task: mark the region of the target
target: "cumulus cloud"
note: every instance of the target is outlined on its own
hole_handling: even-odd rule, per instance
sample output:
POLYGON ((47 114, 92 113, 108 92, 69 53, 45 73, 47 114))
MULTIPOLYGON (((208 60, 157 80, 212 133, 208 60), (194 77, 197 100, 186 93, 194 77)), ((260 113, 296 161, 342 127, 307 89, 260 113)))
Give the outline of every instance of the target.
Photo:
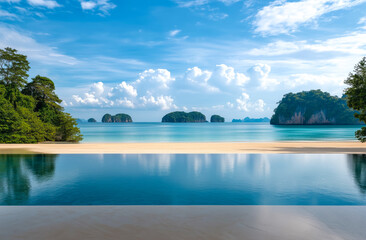
POLYGON ((108 15, 110 10, 116 8, 116 5, 109 0, 82 0, 80 1, 81 7, 82 9, 86 11, 99 11, 101 15, 108 15))
POLYGON ((175 109, 179 108, 174 103, 174 99, 170 96, 162 94, 169 88, 170 83, 175 80, 171 75, 169 71, 165 69, 149 69, 139 74, 139 76, 137 80, 131 83, 123 81, 115 86, 114 87, 106 88, 102 82, 95 83, 91 85, 89 90, 81 96, 79 95, 73 95, 73 100, 76 105, 110 107, 116 107, 152 109, 159 109, 164 110, 175 109))
POLYGON ((60 3, 59 5, 58 2, 53 0, 27 0, 30 5, 38 7, 45 7, 51 9, 58 7, 60 7, 60 3))
POLYGON ((256 18, 254 22, 255 30, 256 32, 268 35, 287 34, 296 31, 301 26, 315 21, 324 14, 338 10, 354 6, 366 2, 366 0, 302 0, 294 2, 295 1, 276 0, 269 5, 264 7, 256 14, 256 18))
POLYGON ((270 78, 269 75, 271 71, 271 67, 267 64, 256 64, 248 70, 250 77, 252 85, 257 85, 259 88, 264 90, 271 89, 275 88, 280 82, 274 78, 270 78))
POLYGON ((189 87, 193 87, 206 90, 204 91, 213 92, 239 90, 244 87, 245 84, 249 81, 249 77, 242 73, 237 72, 233 67, 228 66, 224 64, 216 65, 214 71, 203 70, 198 67, 188 68, 185 74, 184 79, 188 84, 189 87))
POLYGON ((139 86, 139 89, 144 88, 141 90, 148 92, 155 92, 163 90, 168 90, 170 86, 171 83, 175 81, 175 78, 172 77, 170 72, 166 69, 148 69, 141 73, 140 73, 138 78, 134 83, 135 86, 139 86))
POLYGON ((179 108, 174 104, 174 99, 170 96, 160 96, 156 97, 152 96, 146 97, 148 96, 144 96, 139 99, 142 101, 142 106, 145 107, 154 108, 158 108, 162 110, 166 110, 175 109, 179 108))
POLYGON ((236 99, 237 107, 238 110, 241 110, 247 112, 252 111, 263 112, 266 104, 265 104, 264 100, 260 99, 256 100, 258 101, 252 102, 250 100, 250 96, 246 93, 242 93, 240 97, 236 99))

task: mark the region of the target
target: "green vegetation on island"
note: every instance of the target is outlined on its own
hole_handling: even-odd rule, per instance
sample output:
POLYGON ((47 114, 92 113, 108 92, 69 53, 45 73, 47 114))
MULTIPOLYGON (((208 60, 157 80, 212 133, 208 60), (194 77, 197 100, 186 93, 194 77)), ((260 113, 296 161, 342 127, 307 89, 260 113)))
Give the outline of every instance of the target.
POLYGON ((270 122, 270 119, 266 117, 262 118, 251 118, 247 117, 243 119, 233 119, 232 122, 241 122, 256 123, 270 122))
POLYGON ((96 123, 97 122, 96 119, 92 118, 89 118, 88 121, 90 123, 96 123))
MULTIPOLYGON (((360 121, 366 123, 366 58, 364 57, 355 67, 353 72, 349 74, 348 78, 344 81, 349 87, 345 91, 348 106, 357 111, 353 115, 360 121)), ((358 139, 362 142, 366 142, 366 127, 362 127, 360 130, 356 131, 355 135, 357 139, 358 139)))
POLYGON ((349 124, 360 124, 360 121, 354 117, 355 111, 349 108, 345 98, 340 98, 336 96, 332 96, 328 93, 320 90, 313 90, 309 91, 305 91, 297 93, 287 93, 278 104, 277 108, 274 110, 274 114, 271 119, 270 123, 276 125, 319 125, 342 124, 348 125, 349 124))
POLYGON ((60 141, 77 142, 82 140, 82 136, 78 127, 75 119, 63 111, 63 107, 59 104, 63 101, 55 94, 55 86, 52 80, 38 75, 28 82, 28 72, 30 68, 26 55, 18 54, 16 49, 6 48, 0 50, 0 143, 34 143, 48 141, 60 141))
POLYGON ((167 114, 162 118, 162 122, 182 123, 192 122, 194 123, 203 122, 207 122, 205 115, 199 112, 195 111, 187 113, 182 111, 175 111, 177 112, 172 112, 167 114))
POLYGON ((124 122, 127 123, 132 122, 132 117, 127 114, 120 113, 113 116, 110 114, 105 114, 102 118, 102 122, 105 123, 120 123, 124 122))
POLYGON ((212 115, 210 121, 211 122, 225 122, 225 118, 218 115, 212 115))

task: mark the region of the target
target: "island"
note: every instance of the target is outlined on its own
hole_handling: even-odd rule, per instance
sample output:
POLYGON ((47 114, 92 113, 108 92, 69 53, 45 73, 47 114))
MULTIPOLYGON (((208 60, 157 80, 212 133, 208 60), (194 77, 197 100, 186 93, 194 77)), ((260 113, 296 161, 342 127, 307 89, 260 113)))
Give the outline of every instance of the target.
POLYGON ((92 118, 89 118, 87 122, 92 123, 96 123, 97 122, 96 119, 92 118))
POLYGON ((270 121, 270 119, 266 117, 262 118, 252 118, 246 117, 243 119, 233 119, 232 122, 239 122, 254 123, 269 123, 270 121))
POLYGON ((225 118, 218 115, 212 115, 210 121, 211 122, 225 122, 225 118))
POLYGON ((349 108, 347 105, 346 97, 344 96, 340 98, 336 96, 332 96, 328 93, 320 90, 313 90, 309 91, 304 91, 297 93, 289 93, 283 96, 282 100, 278 104, 277 108, 274 110, 274 114, 271 119, 270 123, 274 125, 331 125, 329 124, 338 125, 351 125, 362 124, 359 120, 354 117, 355 111, 349 108))
POLYGON ((102 118, 102 122, 105 123, 128 123, 132 122, 132 119, 130 115, 122 113, 120 113, 113 116, 110 114, 105 114, 102 118))
POLYGON ((182 111, 175 111, 177 112, 172 112, 167 114, 162 118, 162 122, 182 123, 186 123, 193 122, 191 123, 207 122, 205 115, 199 112, 195 111, 187 113, 182 111))

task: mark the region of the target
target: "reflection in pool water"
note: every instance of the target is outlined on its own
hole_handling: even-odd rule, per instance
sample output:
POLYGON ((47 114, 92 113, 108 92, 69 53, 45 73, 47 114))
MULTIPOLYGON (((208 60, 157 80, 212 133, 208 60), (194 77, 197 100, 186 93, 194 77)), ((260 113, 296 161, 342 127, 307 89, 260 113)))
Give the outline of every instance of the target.
POLYGON ((366 194, 366 155, 359 155, 355 154, 353 155, 349 155, 349 163, 350 169, 354 177, 355 181, 359 187, 360 191, 364 194, 366 194))
POLYGON ((348 155, 334 154, 330 155, 282 154, 172 154, 82 155, 62 155, 0 155, 0 205, 216 205, 366 205, 366 155, 348 155))

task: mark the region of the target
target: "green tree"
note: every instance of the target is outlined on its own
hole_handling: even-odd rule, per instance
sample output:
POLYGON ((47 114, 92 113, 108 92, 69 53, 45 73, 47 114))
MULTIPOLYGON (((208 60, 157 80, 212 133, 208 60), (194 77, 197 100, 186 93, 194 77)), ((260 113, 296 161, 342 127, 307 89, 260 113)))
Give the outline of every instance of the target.
POLYGON ((6 48, 4 49, 0 49, 0 83, 5 85, 7 91, 5 96, 15 108, 17 107, 16 103, 16 99, 20 96, 20 90, 24 87, 27 82, 28 72, 30 68, 29 63, 26 56, 21 54, 17 54, 17 50, 10 48, 6 48))
POLYGON ((62 101, 62 100, 58 98, 58 97, 55 92, 55 87, 54 83, 51 79, 37 75, 36 77, 32 79, 32 82, 28 83, 24 88, 22 91, 23 94, 31 96, 36 100, 36 107, 35 111, 37 111, 44 107, 50 107, 61 110, 63 108, 59 105, 62 101))
POLYGON ((80 130, 77 126, 77 124, 76 119, 72 118, 70 114, 66 113, 62 113, 62 115, 60 115, 59 122, 59 126, 56 133, 56 140, 59 141, 78 142, 82 140, 83 139, 80 130))
MULTIPOLYGON (((349 87, 345 89, 345 93, 347 100, 348 106, 358 111, 355 115, 355 117, 362 121, 366 123, 366 56, 354 67, 354 71, 350 73, 348 77, 345 81, 345 84, 349 85, 349 87)), ((362 142, 366 142, 366 127, 362 127, 360 130, 356 131, 355 136, 362 142)))

